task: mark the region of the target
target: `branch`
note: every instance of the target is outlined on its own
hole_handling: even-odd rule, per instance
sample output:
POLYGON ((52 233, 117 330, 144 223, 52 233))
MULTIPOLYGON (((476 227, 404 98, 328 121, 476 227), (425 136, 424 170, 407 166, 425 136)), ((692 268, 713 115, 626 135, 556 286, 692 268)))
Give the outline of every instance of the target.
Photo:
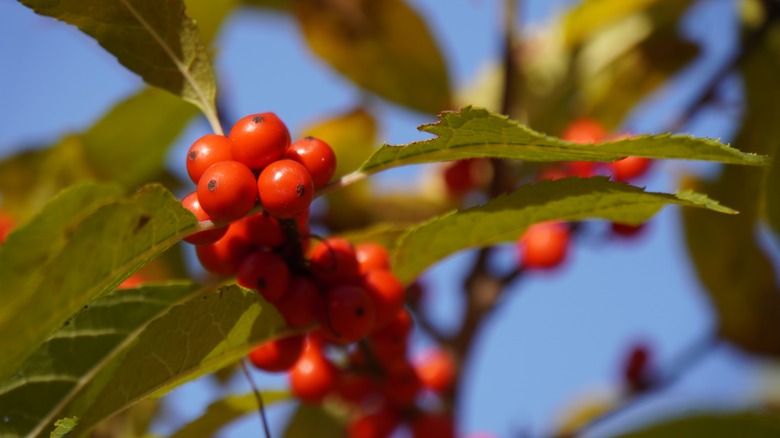
POLYGON ((259 414, 261 418, 262 423, 265 435, 266 438, 271 438, 271 435, 269 426, 265 411, 265 406, 262 397, 262 395, 258 389, 247 367, 244 358, 240 362, 241 368, 251 387, 256 399, 258 403, 259 414))

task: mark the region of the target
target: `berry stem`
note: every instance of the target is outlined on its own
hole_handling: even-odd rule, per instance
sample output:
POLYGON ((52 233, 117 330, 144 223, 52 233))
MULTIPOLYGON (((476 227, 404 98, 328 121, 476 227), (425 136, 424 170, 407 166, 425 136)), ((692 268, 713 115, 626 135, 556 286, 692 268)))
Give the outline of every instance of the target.
POLYGON ((341 177, 340 179, 332 182, 316 191, 314 197, 322 196, 339 190, 363 180, 369 176, 369 174, 359 171, 355 171, 341 177))
POLYGON ((283 219, 279 218, 278 220, 286 239, 285 247, 289 252, 285 255, 290 266, 291 271, 297 274, 305 273, 307 270, 305 265, 305 261, 303 251, 302 237, 297 224, 296 219, 283 219))
POLYGON ((242 359, 240 362, 241 368, 251 387, 256 399, 258 403, 258 408, 265 435, 266 438, 271 438, 271 435, 269 426, 265 411, 265 406, 263 401, 262 396, 251 375, 246 364, 246 360, 242 359))

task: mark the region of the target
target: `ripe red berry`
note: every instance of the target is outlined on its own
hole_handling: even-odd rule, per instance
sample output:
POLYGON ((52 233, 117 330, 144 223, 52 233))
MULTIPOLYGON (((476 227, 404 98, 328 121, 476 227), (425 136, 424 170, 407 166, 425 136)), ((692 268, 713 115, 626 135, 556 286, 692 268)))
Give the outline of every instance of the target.
POLYGON ((620 160, 615 161, 609 164, 610 169, 612 174, 617 181, 627 182, 640 177, 644 175, 652 164, 652 160, 648 158, 630 156, 620 160))
POLYGON ((221 161, 232 160, 231 147, 231 142, 229 138, 223 135, 211 134, 207 134, 194 142, 189 149, 187 153, 186 167, 189 176, 194 183, 197 184, 205 170, 213 164, 221 161))
POLYGON ((567 163, 567 176, 574 176, 582 178, 588 178, 594 176, 596 172, 597 163, 593 162, 579 161, 567 163))
POLYGON ((213 274, 226 276, 235 275, 240 265, 246 256, 252 251, 252 247, 239 228, 231 224, 228 229, 225 235, 215 243, 196 246, 196 253, 199 260, 205 269, 213 274))
POLYGON ((305 277, 295 277, 291 279, 287 292, 280 301, 275 304, 279 312, 283 317, 288 327, 293 328, 303 328, 314 324, 318 319, 320 303, 320 295, 318 286, 310 279, 305 277))
POLYGON ((398 312, 403 309, 405 298, 405 289, 403 285, 392 272, 385 270, 373 270, 363 275, 363 284, 371 299, 376 310, 376 316, 375 327, 380 328, 392 322, 398 312))
POLYGON ((359 406, 364 402, 368 401, 375 396, 379 396, 379 386, 375 378, 367 374, 359 374, 352 372, 342 372, 339 377, 335 390, 338 395, 343 401, 359 406))
POLYGON ((455 438, 455 428, 453 419, 449 416, 444 414, 425 413, 418 416, 412 423, 412 432, 413 438, 429 438, 433 437, 440 438, 455 438))
POLYGON ((267 300, 272 303, 280 301, 287 291, 290 280, 290 274, 286 262, 280 257, 274 253, 262 251, 255 251, 244 258, 239 267, 237 273, 237 282, 242 286, 256 290, 267 300))
POLYGON ((413 323, 410 315, 407 310, 403 308, 397 312, 391 322, 383 327, 373 330, 370 334, 369 342, 377 357, 384 363, 389 366, 400 359, 405 360, 407 349, 409 336, 411 332, 413 323))
POLYGON ((294 395, 302 401, 308 403, 320 403, 331 391, 335 387, 338 376, 338 371, 323 355, 317 346, 312 345, 307 340, 307 347, 290 371, 289 376, 291 391, 294 395))
MULTIPOLYGON (((225 226, 209 230, 200 232, 184 238, 184 241, 193 244, 199 245, 203 244, 214 243, 225 235, 229 227, 225 226)), ((192 212, 196 217, 198 221, 211 220, 211 218, 201 207, 197 196, 197 192, 193 192, 185 196, 182 202, 182 206, 192 212)))
POLYGON ((279 372, 288 370, 297 362, 303 352, 305 336, 301 335, 297 335, 269 341, 255 348, 249 353, 248 358, 253 365, 259 369, 270 372, 279 372))
POLYGON ((652 384, 649 373, 650 351, 649 347, 643 344, 634 345, 626 358, 623 368, 623 377, 625 385, 633 392, 640 392, 647 389, 652 384))
POLYGON ((553 268, 561 264, 565 258, 568 251, 570 236, 570 232, 568 227, 565 223, 557 221, 549 222, 531 225, 518 242, 522 260, 522 264, 525 268, 538 269, 548 269, 553 268))
POLYGON ((435 349, 426 352, 419 356, 415 362, 417 374, 423 386, 432 390, 441 393, 448 391, 452 386, 456 372, 456 366, 452 356, 441 350, 435 349))
POLYGON ((346 239, 333 237, 324 240, 314 247, 311 256, 311 270, 317 279, 321 282, 329 285, 347 283, 356 283, 360 281, 360 277, 358 263, 354 247, 346 239))
POLYGON ((602 141, 608 133, 602 124, 595 120, 587 118, 579 118, 571 122, 564 131, 562 135, 563 139, 571 142, 584 144, 587 143, 594 143, 602 141))
POLYGON ((283 159, 270 164, 261 172, 257 182, 257 187, 263 208, 275 217, 289 219, 300 215, 306 212, 313 199, 314 188, 311 176, 303 165, 291 160, 283 159))
POLYGON ((614 234, 619 236, 628 238, 636 236, 642 232, 644 228, 645 224, 636 225, 632 225, 614 222, 611 225, 611 229, 614 234))
POLYGON ((257 172, 277 160, 281 159, 290 143, 290 135, 286 125, 273 113, 267 112, 258 114, 251 114, 239 120, 231 129, 229 136, 232 141, 231 150, 234 159, 244 164, 257 172))
POLYGON ((285 235, 277 219, 264 212, 260 212, 240 219, 231 225, 237 228, 245 237, 250 244, 255 247, 266 248, 276 248, 281 246, 285 243, 286 239, 285 235))
POLYGON ((414 367, 407 363, 403 363, 388 371, 383 387, 383 391, 389 402, 398 407, 404 407, 411 406, 415 401, 422 387, 421 383, 414 367))
POLYGON ((322 187, 328 183, 335 173, 336 169, 336 157, 331 147, 322 140, 309 136, 292 143, 287 149, 284 156, 301 164, 308 170, 311 175, 315 189, 322 187))
POLYGON ((216 221, 231 221, 240 218, 250 211, 255 204, 257 197, 257 187, 254 175, 248 167, 236 161, 221 161, 210 166, 203 174, 198 183, 197 193, 200 204, 204 211, 216 221))
POLYGON ((142 285, 146 282, 146 278, 140 273, 136 272, 122 282, 116 289, 126 289, 138 287, 142 285))
POLYGON ((4 212, 0 211, 0 245, 4 242, 7 236, 13 229, 15 225, 14 219, 9 215, 4 212))
POLYGON ((329 338, 341 343, 348 343, 355 342, 365 337, 374 326, 375 320, 375 310, 374 305, 365 289, 359 286, 343 284, 334 286, 327 290, 323 300, 323 304, 320 314, 320 325, 325 335, 329 338))
POLYGON ((371 242, 358 244, 354 247, 355 253, 358 262, 360 274, 365 274, 372 270, 389 270, 390 266, 389 255, 386 249, 381 245, 371 242))
POLYGON ((395 429, 400 423, 400 418, 398 412, 388 407, 386 407, 375 412, 357 417, 348 423, 347 432, 347 438, 386 438, 390 436, 395 429))

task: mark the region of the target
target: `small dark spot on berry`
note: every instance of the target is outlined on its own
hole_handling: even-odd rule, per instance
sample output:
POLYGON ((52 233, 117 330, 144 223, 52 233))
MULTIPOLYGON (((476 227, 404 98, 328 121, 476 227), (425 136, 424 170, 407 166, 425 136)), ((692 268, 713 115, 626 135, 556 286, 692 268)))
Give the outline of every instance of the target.
POLYGON ((365 311, 364 308, 360 307, 357 307, 355 311, 356 316, 361 317, 365 315, 365 311))
POLYGON ((196 159, 197 155, 198 154, 194 151, 191 151, 188 155, 189 160, 193 161, 194 160, 196 159))
POLYGON ((264 278, 260 278, 257 282, 258 289, 263 290, 267 287, 267 283, 265 279, 264 278))
POLYGON ((305 140, 310 140, 308 141, 314 140, 316 139, 312 136, 307 136, 306 135, 305 140))
POLYGON ((298 197, 303 197, 306 193, 306 188, 304 184, 298 184, 296 188, 296 192, 298 197))
POLYGON ((210 191, 214 191, 215 190, 217 186, 217 182, 215 179, 211 179, 208 183, 207 185, 207 189, 210 191))
POLYGON ((261 116, 256 116, 251 119, 252 123, 257 124, 262 123, 264 122, 264 118, 261 116))

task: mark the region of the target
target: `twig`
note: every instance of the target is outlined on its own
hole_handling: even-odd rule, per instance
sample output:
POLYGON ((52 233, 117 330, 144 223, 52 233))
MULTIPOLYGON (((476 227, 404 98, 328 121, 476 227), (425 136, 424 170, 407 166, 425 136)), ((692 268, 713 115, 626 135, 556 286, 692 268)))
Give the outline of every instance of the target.
POLYGON ((258 403, 258 408, 266 438, 271 438, 270 430, 265 411, 265 406, 263 401, 262 396, 255 383, 247 367, 244 358, 240 362, 241 368, 251 387, 256 399, 258 403))

